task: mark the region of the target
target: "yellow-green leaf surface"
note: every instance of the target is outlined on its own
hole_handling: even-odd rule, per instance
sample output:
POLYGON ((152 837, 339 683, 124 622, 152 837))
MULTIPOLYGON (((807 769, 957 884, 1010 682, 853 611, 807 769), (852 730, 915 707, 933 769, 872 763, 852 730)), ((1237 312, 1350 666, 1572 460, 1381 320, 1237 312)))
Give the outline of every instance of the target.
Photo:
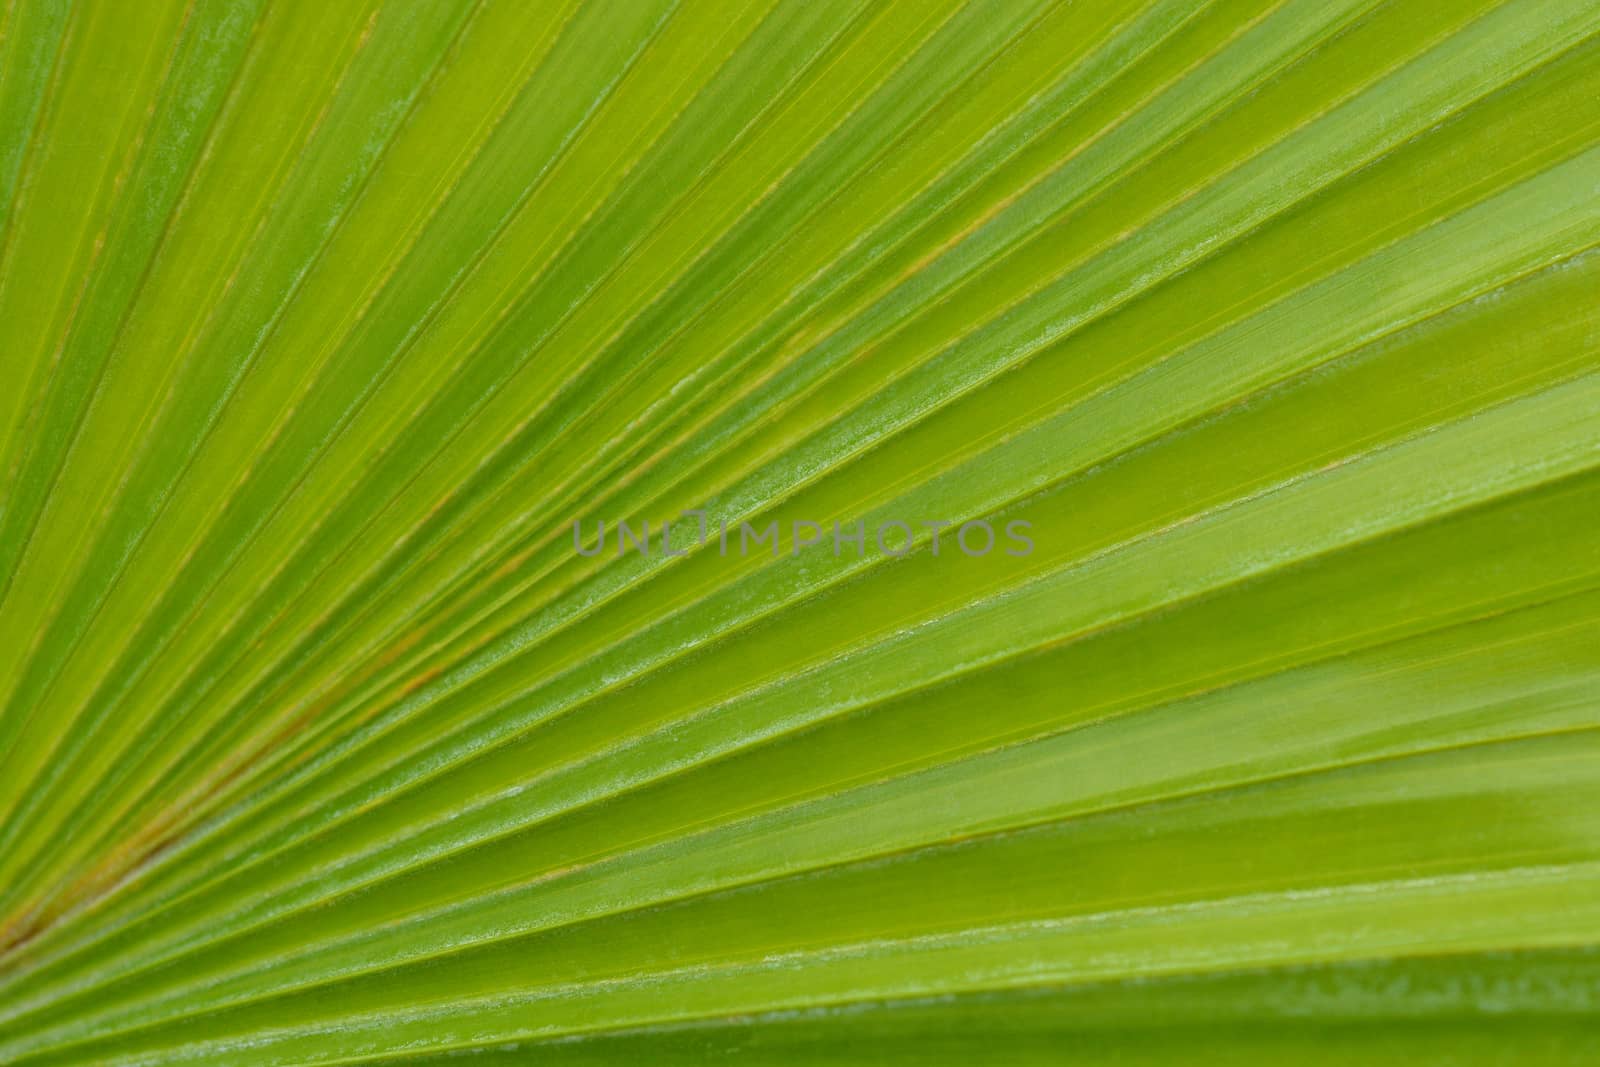
POLYGON ((3 0, 0 12, 0 1061, 9 1064, 1099 1064, 1595 1064, 1600 1043, 1600 5, 1583 0, 3 0))

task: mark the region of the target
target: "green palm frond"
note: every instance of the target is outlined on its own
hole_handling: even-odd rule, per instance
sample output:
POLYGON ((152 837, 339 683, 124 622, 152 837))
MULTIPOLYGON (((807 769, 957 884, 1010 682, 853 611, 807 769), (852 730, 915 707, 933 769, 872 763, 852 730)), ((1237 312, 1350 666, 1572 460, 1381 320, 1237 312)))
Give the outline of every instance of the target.
POLYGON ((1589 1063, 1600 1059, 1600 110, 1600 9, 1590 0, 139 0, 10 0, 0 18, 0 1061, 19 1064, 620 1063, 1589 1063))

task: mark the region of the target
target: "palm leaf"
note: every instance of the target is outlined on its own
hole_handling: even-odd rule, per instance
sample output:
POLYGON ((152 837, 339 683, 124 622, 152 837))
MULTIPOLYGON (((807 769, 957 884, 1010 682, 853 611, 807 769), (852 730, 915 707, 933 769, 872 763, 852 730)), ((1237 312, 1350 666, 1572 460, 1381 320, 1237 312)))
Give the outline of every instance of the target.
POLYGON ((0 18, 0 1059, 19 1064, 478 1062, 818 1063, 1590 1062, 1600 1050, 1600 464, 1600 8, 1584 0, 767 1, 12 0, 0 18))

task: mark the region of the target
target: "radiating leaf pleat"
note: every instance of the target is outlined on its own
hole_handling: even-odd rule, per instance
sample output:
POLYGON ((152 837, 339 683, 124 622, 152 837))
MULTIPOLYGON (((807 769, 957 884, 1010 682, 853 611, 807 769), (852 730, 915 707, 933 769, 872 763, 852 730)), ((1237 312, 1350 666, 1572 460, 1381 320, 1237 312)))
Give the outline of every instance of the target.
POLYGON ((1595 1057, 1600 805, 1600 10, 1584 0, 1102 0, 759 0, 464 0, 460 3, 18 0, 0 7, 0 1057, 9 1063, 526 1063, 1588 1062, 1595 1057), (1001 532, 997 551, 970 555, 957 531, 979 519, 1001 532), (619 550, 617 522, 651 523, 650 552, 619 550), (1009 522, 1026 523, 1031 551, 1005 552, 1009 522), (741 523, 778 536, 741 552, 741 523), (874 533, 905 523, 904 554, 874 533))

